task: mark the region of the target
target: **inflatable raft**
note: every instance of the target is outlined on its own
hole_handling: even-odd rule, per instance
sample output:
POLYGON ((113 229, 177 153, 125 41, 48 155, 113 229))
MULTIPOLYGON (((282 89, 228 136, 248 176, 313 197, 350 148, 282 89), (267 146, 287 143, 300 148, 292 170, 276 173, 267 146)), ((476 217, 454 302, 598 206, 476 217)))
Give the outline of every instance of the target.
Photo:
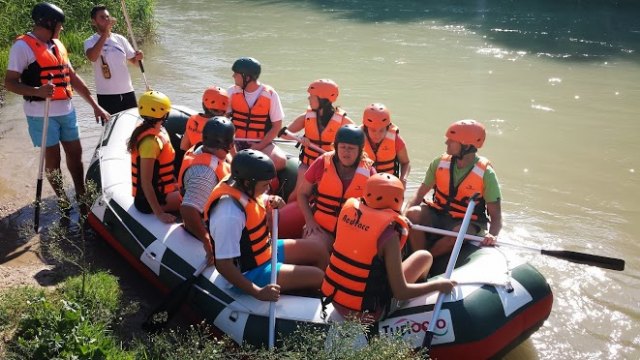
MULTIPOLYGON (((431 356, 439 359, 487 358, 500 356, 525 340, 542 325, 550 314, 553 298, 551 290, 544 277, 533 267, 519 258, 501 252, 494 248, 479 248, 465 244, 452 277, 460 283, 451 295, 446 296, 436 327, 431 356)), ((155 216, 141 213, 134 207, 131 194, 130 155, 126 149, 126 142, 140 119, 135 108, 115 115, 105 127, 88 171, 87 179, 97 183, 101 194, 92 206, 89 221, 93 229, 122 255, 149 281, 166 292, 194 273, 206 257, 201 243, 186 232, 181 224, 165 224, 157 220, 155 216)), ((190 291, 188 302, 192 309, 209 323, 238 343, 247 342, 259 346, 267 343, 269 305, 250 296, 223 286, 218 272, 213 268, 208 268, 199 277, 190 291)), ((399 334, 416 347, 420 347, 438 294, 430 294, 406 301, 393 301, 388 314, 373 327, 382 336, 399 334)), ((321 299, 315 297, 283 294, 276 304, 276 331, 278 340, 295 331, 299 325, 328 330, 332 322, 343 320, 330 304, 326 309, 326 317, 322 316, 321 299)), ((194 112, 184 107, 172 110, 166 125, 175 148, 179 149, 179 143, 187 117, 194 112)), ((284 195, 293 188, 296 174, 294 167, 279 174, 280 183, 285 185, 284 195)), ((440 268, 442 273, 446 264, 435 263, 433 274, 440 268)), ((178 162, 182 154, 178 152, 178 162)))

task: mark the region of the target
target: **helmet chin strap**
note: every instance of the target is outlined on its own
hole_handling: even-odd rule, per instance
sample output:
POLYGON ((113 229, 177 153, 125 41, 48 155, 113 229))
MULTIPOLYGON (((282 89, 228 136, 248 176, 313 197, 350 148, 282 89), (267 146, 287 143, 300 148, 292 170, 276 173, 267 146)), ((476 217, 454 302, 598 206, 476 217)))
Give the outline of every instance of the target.
POLYGON ((455 159, 461 160, 467 154, 476 152, 478 150, 472 145, 462 145, 462 148, 459 154, 451 156, 455 159))

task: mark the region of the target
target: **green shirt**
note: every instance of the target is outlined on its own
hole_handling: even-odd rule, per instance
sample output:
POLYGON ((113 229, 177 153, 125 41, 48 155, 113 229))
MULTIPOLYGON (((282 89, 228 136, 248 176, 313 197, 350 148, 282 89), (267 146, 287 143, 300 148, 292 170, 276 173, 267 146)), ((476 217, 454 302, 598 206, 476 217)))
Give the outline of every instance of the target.
MULTIPOLYGON (((483 197, 487 203, 495 202, 501 199, 501 192, 497 176, 493 168, 489 165, 485 171, 483 177, 483 190, 484 194, 483 197)), ((434 184, 436 171, 441 160, 442 156, 438 156, 431 163, 427 171, 423 182, 425 185, 434 184)), ((477 155, 473 163, 463 168, 454 167, 453 175, 454 181, 454 185, 458 186, 463 179, 461 178, 466 174, 467 174, 479 159, 477 155)))

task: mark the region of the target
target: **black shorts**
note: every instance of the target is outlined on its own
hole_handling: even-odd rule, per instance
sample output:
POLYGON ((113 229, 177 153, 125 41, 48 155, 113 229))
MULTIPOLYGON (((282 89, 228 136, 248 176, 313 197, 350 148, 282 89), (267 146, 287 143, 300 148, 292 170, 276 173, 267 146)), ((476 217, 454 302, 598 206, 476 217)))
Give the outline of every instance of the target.
MULTIPOLYGON (((149 214, 154 213, 149 203, 140 188, 137 193, 134 199, 134 206, 141 212, 145 214, 149 214)), ((156 196, 158 201, 161 206, 166 205, 166 195, 161 193, 156 192, 156 196)))
POLYGON ((137 103, 135 93, 134 91, 127 93, 123 94, 105 95, 97 95, 98 104, 104 109, 111 114, 113 114, 132 108, 137 107, 137 103))
MULTIPOLYGON (((462 223, 462 219, 458 218, 454 218, 447 212, 436 209, 423 203, 421 206, 422 211, 429 211, 429 218, 432 222, 431 226, 437 228, 447 230, 451 230, 462 223)), ((479 235, 484 234, 487 230, 487 223, 471 220, 469 225, 470 229, 466 232, 473 235, 479 235)), ((427 249, 430 249, 434 245, 436 241, 443 237, 442 235, 430 233, 427 237, 427 249)))

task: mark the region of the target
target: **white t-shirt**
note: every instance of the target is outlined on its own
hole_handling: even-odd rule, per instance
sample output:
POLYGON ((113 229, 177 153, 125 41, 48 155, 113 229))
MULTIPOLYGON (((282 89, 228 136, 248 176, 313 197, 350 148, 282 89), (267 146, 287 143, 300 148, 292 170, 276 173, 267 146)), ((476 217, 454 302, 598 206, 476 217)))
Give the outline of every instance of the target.
MULTIPOLYGON (((272 123, 282 121, 285 115, 279 96, 274 89, 270 101, 270 106, 269 115, 272 123)), ((264 87, 261 84, 256 91, 252 92, 245 92, 244 95, 249 107, 253 107, 264 87)), ((234 85, 229 88, 228 93, 230 99, 234 93, 238 93, 242 94, 243 92, 242 88, 234 85)), ((230 100, 228 108, 228 112, 232 112, 231 102, 230 100)))
MULTIPOLYGON (((27 43, 18 39, 12 46, 10 50, 7 70, 16 72, 20 74, 27 69, 30 64, 36 61, 35 55, 27 43)), ((50 103, 49 116, 59 116, 66 115, 72 112, 74 108, 71 100, 52 100, 50 103)), ((32 116, 43 117, 44 113, 45 101, 26 101, 25 99, 23 107, 26 116, 32 116)), ((50 52, 53 45, 52 42, 48 44, 50 52)), ((27 35, 35 37, 29 33, 27 35)))
MULTIPOLYGON (((125 37, 118 34, 112 33, 106 41, 101 51, 101 55, 109 67, 111 75, 111 79, 105 79, 102 70, 102 60, 100 57, 92 63, 94 73, 95 85, 97 94, 104 95, 122 94, 130 92, 134 90, 127 64, 127 59, 131 59, 135 56, 135 52, 133 48, 125 37)), ((84 41, 84 53, 98 42, 100 35, 96 33, 84 41)))
POLYGON ((246 220, 245 214, 232 197, 228 196, 223 196, 210 214, 209 225, 210 234, 215 243, 215 250, 216 258, 221 259, 231 259, 241 256, 240 243, 243 230, 245 226, 246 220))

